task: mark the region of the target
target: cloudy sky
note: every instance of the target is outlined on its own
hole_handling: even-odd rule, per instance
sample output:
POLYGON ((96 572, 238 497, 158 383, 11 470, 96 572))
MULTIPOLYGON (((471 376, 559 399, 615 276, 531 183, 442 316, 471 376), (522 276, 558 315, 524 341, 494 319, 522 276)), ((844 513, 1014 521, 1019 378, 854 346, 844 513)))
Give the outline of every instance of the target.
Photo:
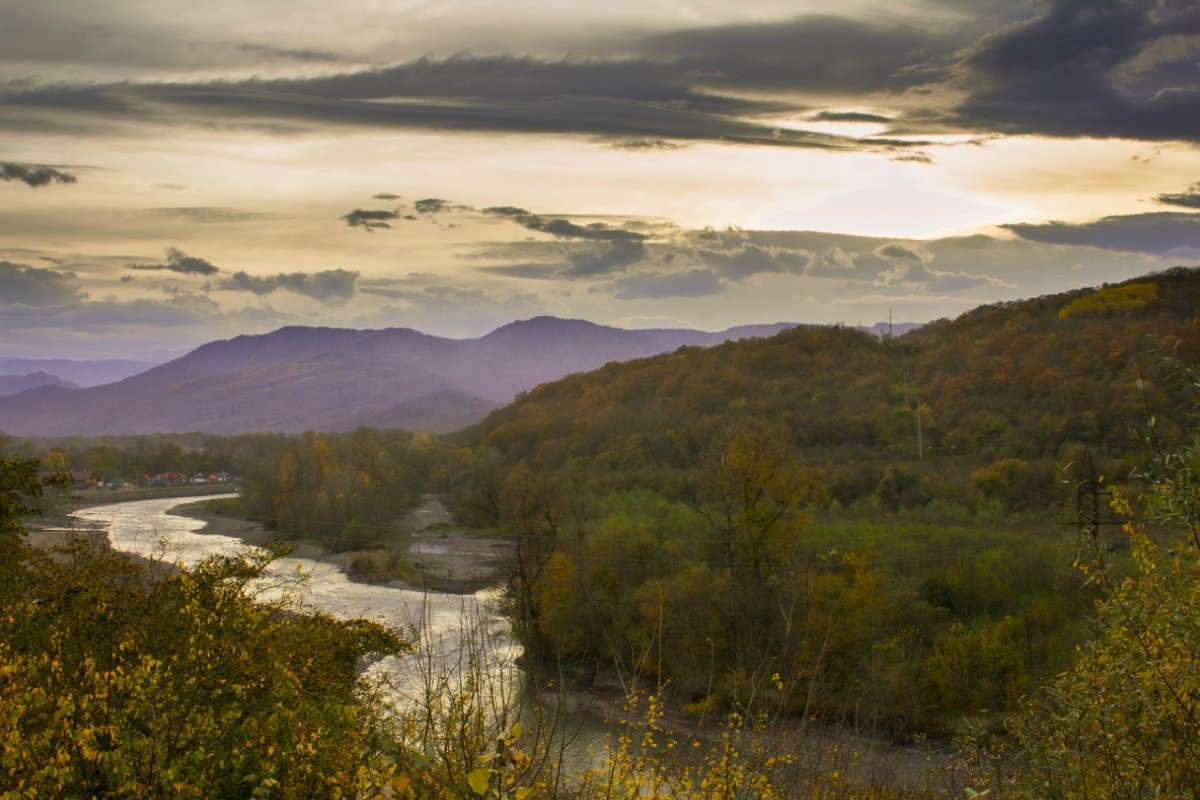
POLYGON ((872 323, 888 318, 926 322, 990 302, 1043 294, 1200 262, 1200 5, 1193 0, 746 0, 339 0, 0 0, 0 356, 166 358, 206 341, 296 324, 412 328, 445 336, 475 336, 514 319, 550 314, 630 327, 688 326, 712 330, 753 322, 872 323))

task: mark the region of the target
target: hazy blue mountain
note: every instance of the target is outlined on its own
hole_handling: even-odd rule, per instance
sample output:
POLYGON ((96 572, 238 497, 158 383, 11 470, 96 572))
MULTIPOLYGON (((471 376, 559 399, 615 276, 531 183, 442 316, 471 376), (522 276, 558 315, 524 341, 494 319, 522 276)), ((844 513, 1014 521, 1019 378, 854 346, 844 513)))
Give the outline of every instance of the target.
POLYGON ((248 335, 209 343, 180 358, 110 384, 79 389, 47 387, 0 399, 0 427, 6 434, 28 436, 124 434, 197 431, 226 434, 259 431, 348 430, 362 425, 404 427, 414 430, 441 431, 463 428, 537 384, 620 361, 672 351, 682 346, 709 346, 731 339, 773 335, 793 324, 748 326, 714 334, 684 329, 624 330, 581 321, 541 317, 506 325, 478 339, 454 340, 427 335, 410 329, 360 330, 290 326, 265 335, 248 335))
POLYGON ((0 375, 26 375, 37 372, 44 372, 80 387, 89 387, 118 381, 144 371, 159 363, 118 359, 96 360, 75 360, 60 358, 48 359, 0 358, 0 375))
POLYGON ((39 371, 23 375, 0 375, 0 396, 14 395, 27 390, 47 386, 59 386, 67 388, 78 388, 77 384, 65 381, 55 375, 49 374, 43 371, 39 371))

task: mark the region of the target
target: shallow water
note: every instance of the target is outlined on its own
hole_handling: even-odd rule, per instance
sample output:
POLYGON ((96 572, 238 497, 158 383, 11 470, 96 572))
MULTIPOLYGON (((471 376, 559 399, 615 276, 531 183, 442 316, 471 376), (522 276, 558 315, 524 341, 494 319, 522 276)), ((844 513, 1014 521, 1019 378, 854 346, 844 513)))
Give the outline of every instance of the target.
MULTIPOLYGON (((274 586, 268 594, 286 587, 297 596, 301 607, 322 611, 343 619, 361 618, 379 622, 399 631, 414 642, 416 654, 402 659, 386 658, 371 668, 375 673, 389 677, 400 697, 418 698, 437 671, 455 685, 468 665, 477 666, 482 658, 484 670, 509 690, 520 682, 515 660, 521 648, 513 642, 509 625, 496 609, 501 590, 489 589, 466 595, 429 592, 353 582, 335 564, 306 558, 284 557, 273 562, 269 571, 274 586)), ((77 511, 78 519, 105 526, 113 549, 188 567, 210 556, 245 551, 250 548, 239 539, 217 534, 199 534, 203 521, 166 513, 181 502, 178 498, 134 501, 87 508, 77 511)))

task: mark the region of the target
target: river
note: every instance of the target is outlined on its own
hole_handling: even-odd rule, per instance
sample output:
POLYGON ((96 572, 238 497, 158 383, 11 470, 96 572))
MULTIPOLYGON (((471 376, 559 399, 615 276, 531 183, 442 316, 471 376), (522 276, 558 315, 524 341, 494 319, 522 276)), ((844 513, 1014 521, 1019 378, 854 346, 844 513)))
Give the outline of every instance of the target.
MULTIPOLYGON (((575 769, 596 765, 595 757, 613 730, 597 716, 584 712, 564 714, 542 708, 523 694, 524 680, 515 660, 522 650, 512 639, 510 626, 497 607, 502 591, 494 588, 462 595, 353 582, 334 564, 307 558, 283 557, 271 563, 271 578, 279 585, 300 588, 301 605, 345 619, 360 618, 376 621, 405 633, 416 646, 413 655, 379 660, 369 670, 391 686, 397 707, 425 707, 430 698, 463 696, 462 687, 467 682, 483 703, 511 720, 517 712, 537 726, 545 725, 560 763, 575 769)), ((134 501, 80 509, 77 518, 107 528, 112 548, 147 558, 190 565, 212 555, 233 553, 248 547, 242 540, 223 535, 197 533, 206 523, 197 519, 167 513, 181 502, 178 498, 134 501)), ((930 752, 898 747, 853 735, 850 744, 873 755, 849 768, 872 783, 881 780, 875 772, 882 766, 888 775, 882 783, 916 785, 930 767, 949 763, 944 753, 932 759, 930 752)), ((818 752, 843 736, 829 737, 828 732, 806 739, 799 751, 818 752)))
MULTIPOLYGON (((484 669, 503 696, 515 696, 521 675, 514 662, 521 649, 512 639, 510 626, 497 609, 500 589, 487 589, 466 595, 427 592, 351 581, 335 564, 307 558, 284 557, 272 562, 269 573, 276 592, 285 586, 297 596, 300 607, 322 611, 343 619, 361 618, 379 622, 405 634, 415 646, 413 655, 403 658, 387 658, 372 666, 372 671, 389 679, 401 703, 421 701, 430 681, 449 679, 452 685, 462 679, 464 668, 484 669)), ((192 565, 212 555, 233 553, 248 548, 241 540, 224 535, 197 533, 206 523, 194 518, 167 513, 181 502, 178 498, 129 501, 78 510, 78 519, 105 527, 113 549, 164 562, 192 565)))

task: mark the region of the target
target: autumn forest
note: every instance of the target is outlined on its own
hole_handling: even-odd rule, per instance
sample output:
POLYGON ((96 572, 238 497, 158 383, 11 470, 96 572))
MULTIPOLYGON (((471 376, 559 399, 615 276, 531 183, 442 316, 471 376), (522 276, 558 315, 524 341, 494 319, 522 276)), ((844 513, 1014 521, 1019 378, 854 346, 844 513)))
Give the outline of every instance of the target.
POLYGON ((1123 283, 980 308, 893 338, 841 327, 799 327, 774 335, 623 362, 537 386, 463 431, 435 435, 392 429, 223 436, 197 434, 4 440, 0 734, 5 742, 0 797, 72 796, 503 797, 940 797, 1095 797, 1186 796, 1200 789, 1199 761, 1183 750, 1197 742, 1200 686, 1191 655, 1200 644, 1196 405, 1200 398, 1200 271, 1178 268, 1123 283), (356 659, 409 646, 398 633, 254 604, 243 591, 262 571, 259 561, 226 561, 163 576, 86 545, 49 557, 23 545, 19 518, 69 502, 55 471, 80 463, 128 473, 227 471, 240 477, 240 496, 211 504, 214 512, 260 522, 288 541, 353 553, 359 580, 410 576, 395 521, 430 493, 444 497, 462 534, 498 536, 514 543, 505 604, 531 685, 589 690, 616 675, 649 703, 649 737, 662 747, 665 717, 725 731, 725 749, 668 777, 643 749, 614 749, 601 772, 559 782, 518 727, 476 736, 496 759, 432 760, 412 721, 397 722, 356 684, 356 659), (826 770, 797 775, 780 752, 758 749, 772 729, 853 730, 906 747, 933 742, 960 762, 953 786, 877 784, 826 770), (157 680, 192 708, 180 718, 143 690, 157 680), (81 687, 66 706, 57 692, 67 684, 81 687), (730 730, 757 734, 730 746, 730 730))

